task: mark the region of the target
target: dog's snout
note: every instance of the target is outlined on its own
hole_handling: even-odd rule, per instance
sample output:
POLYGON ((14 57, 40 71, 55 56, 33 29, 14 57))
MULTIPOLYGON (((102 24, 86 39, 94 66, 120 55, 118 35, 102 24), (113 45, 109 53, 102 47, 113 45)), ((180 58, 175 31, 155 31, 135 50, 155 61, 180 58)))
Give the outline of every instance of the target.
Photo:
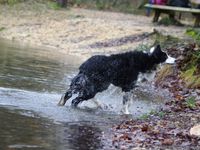
POLYGON ((165 63, 170 64, 174 64, 176 60, 176 59, 170 56, 168 56, 165 62, 165 63))

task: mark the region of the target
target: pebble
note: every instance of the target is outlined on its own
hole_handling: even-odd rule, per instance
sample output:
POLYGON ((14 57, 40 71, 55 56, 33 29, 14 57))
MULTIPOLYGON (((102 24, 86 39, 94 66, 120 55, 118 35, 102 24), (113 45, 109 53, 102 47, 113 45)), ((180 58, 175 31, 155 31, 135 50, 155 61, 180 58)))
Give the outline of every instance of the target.
POLYGON ((190 134, 193 135, 200 137, 200 124, 198 125, 193 126, 190 130, 190 134))

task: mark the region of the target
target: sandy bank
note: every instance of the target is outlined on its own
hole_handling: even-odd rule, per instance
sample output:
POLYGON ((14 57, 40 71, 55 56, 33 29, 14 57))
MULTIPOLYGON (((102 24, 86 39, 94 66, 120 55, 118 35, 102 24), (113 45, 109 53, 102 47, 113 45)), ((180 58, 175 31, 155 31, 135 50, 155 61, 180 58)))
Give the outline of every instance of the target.
POLYGON ((166 34, 171 34, 175 36, 182 36, 185 31, 185 27, 180 27, 170 26, 172 27, 156 26, 151 23, 152 17, 131 15, 127 14, 89 10, 73 8, 68 10, 54 10, 48 9, 42 5, 37 8, 33 8, 29 9, 21 6, 22 4, 18 6, 13 7, 5 6, 0 6, 1 11, 0 16, 0 28, 5 28, 0 33, 0 37, 8 39, 35 46, 43 46, 54 49, 63 51, 67 53, 70 53, 82 55, 85 54, 102 53, 106 52, 107 53, 133 49, 140 44, 147 44, 151 45, 153 41, 150 39, 145 39, 141 41, 129 42, 116 46, 91 48, 90 46, 98 42, 104 42, 115 39, 120 38, 127 36, 141 34, 145 32, 152 32, 154 28, 166 34))

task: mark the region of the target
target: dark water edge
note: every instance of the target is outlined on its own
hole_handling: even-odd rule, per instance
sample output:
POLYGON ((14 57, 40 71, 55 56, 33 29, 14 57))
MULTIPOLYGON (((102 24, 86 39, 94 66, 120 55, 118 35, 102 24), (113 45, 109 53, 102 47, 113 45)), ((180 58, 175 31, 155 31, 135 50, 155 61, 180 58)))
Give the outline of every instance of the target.
POLYGON ((0 86, 3 87, 23 89, 27 89, 33 91, 60 91, 69 84, 66 74, 70 74, 72 75, 76 73, 77 67, 81 60, 77 57, 59 53, 55 50, 38 48, 32 48, 29 46, 25 46, 10 42, 9 40, 0 39, 0 86))
POLYGON ((20 110, 9 110, 4 108, 0 108, 0 118, 1 122, 0 127, 0 145, 1 149, 26 149, 49 150, 80 149, 100 149, 104 146, 101 142, 102 130, 89 122, 68 123, 56 124, 52 123, 51 120, 46 119, 40 117, 36 114, 32 116, 26 116, 18 114, 23 112, 20 110))

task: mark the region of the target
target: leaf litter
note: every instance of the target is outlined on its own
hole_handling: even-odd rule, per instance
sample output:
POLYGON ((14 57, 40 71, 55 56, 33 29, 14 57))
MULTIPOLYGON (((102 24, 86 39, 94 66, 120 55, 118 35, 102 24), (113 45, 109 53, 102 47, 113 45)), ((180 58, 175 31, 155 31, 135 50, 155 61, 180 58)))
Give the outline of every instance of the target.
POLYGON ((137 118, 139 119, 126 119, 119 124, 113 126, 111 130, 112 134, 106 135, 103 137, 110 139, 110 143, 109 149, 143 149, 141 148, 150 149, 200 149, 200 137, 192 135, 189 132, 192 127, 200 123, 200 90, 197 88, 187 88, 184 81, 181 77, 181 72, 184 68, 189 56, 192 52, 196 51, 196 44, 185 44, 177 47, 167 48, 166 50, 169 54, 177 59, 176 66, 171 67, 173 71, 167 74, 161 78, 157 77, 157 80, 155 80, 155 87, 160 88, 168 89, 172 94, 173 98, 165 103, 165 107, 159 111, 163 113, 162 117, 159 113, 150 114, 146 119, 137 118))

